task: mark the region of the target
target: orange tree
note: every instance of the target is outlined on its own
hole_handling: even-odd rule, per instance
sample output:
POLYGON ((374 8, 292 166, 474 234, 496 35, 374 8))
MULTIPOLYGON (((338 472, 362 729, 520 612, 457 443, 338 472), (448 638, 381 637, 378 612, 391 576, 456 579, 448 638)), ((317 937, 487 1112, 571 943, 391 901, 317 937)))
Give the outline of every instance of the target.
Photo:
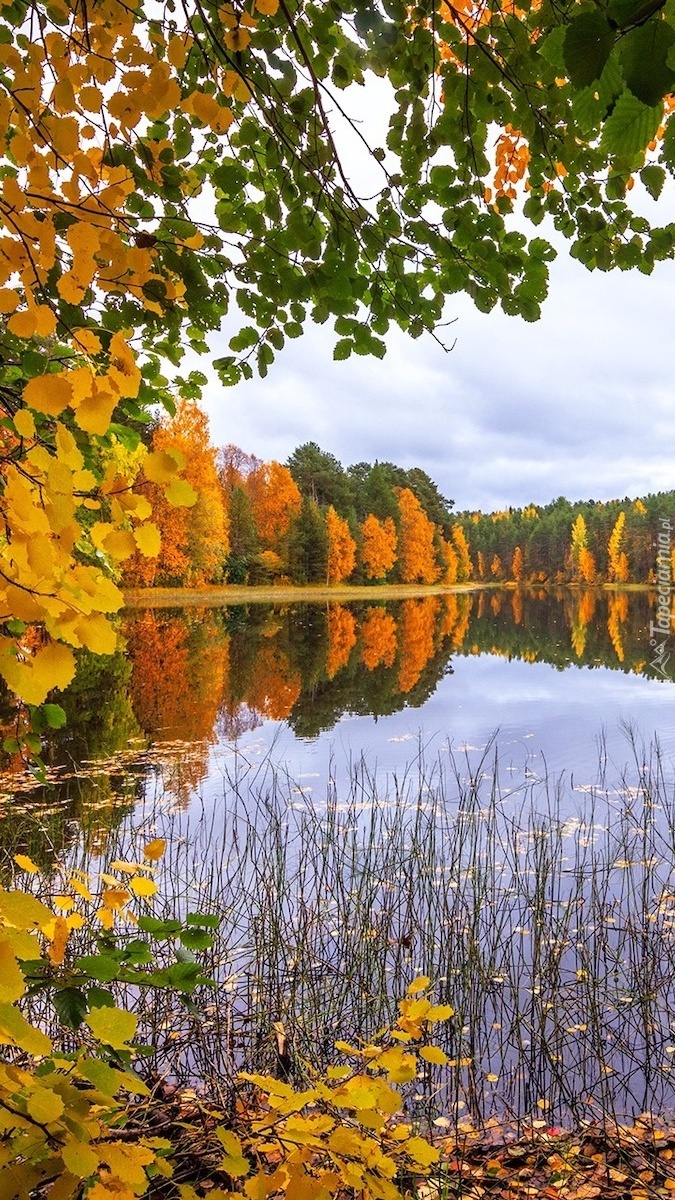
POLYGON ((396 0, 243 0, 157 5, 55 0, 4 0, 0 9, 0 384, 2 468, 0 472, 0 676, 27 706, 37 706, 72 678, 78 646, 106 652, 115 644, 109 618, 122 601, 107 571, 137 551, 155 556, 158 536, 143 488, 151 482, 166 487, 169 501, 189 505, 195 493, 179 476, 181 455, 163 450, 129 472, 106 452, 114 438, 132 451, 152 403, 197 398, 205 375, 176 376, 184 350, 207 351, 207 337, 236 303, 235 329, 216 368, 227 385, 267 369, 286 341, 300 335, 307 319, 335 324, 335 357, 385 352, 384 336, 393 320, 415 336, 438 325, 447 293, 465 290, 483 310, 499 302, 508 311, 534 320, 546 291, 550 245, 509 226, 509 216, 522 186, 525 217, 537 225, 548 213, 587 266, 650 269, 674 251, 675 227, 652 228, 629 204, 635 175, 656 198, 675 159, 669 99, 675 86, 673 10, 658 0, 522 0, 518 7, 503 0, 427 0, 415 5, 396 0), (345 119, 339 93, 371 75, 389 80, 392 109, 385 146, 370 146, 382 185, 363 199, 340 152, 345 119))

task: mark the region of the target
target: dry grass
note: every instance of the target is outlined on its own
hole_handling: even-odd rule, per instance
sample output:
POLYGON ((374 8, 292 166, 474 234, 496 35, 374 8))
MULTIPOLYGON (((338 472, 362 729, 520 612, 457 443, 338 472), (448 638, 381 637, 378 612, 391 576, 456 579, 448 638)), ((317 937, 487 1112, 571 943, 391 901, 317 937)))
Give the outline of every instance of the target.
POLYGON ((196 588, 138 588, 125 591, 125 607, 130 608, 160 608, 165 607, 237 605, 255 603, 282 603, 299 602, 322 603, 344 603, 361 600, 398 600, 435 595, 483 590, 487 584, 464 583, 452 585, 377 585, 349 586, 343 585, 275 586, 255 587, 246 585, 196 588))

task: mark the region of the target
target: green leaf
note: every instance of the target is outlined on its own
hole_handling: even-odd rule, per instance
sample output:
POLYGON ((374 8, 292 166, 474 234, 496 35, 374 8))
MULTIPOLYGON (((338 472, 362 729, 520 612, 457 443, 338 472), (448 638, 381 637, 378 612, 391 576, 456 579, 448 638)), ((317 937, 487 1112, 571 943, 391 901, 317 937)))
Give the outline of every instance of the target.
POLYGON ((88 1009, 87 998, 79 988, 68 987, 54 992, 53 1001, 54 1007, 61 1023, 72 1029, 77 1029, 82 1023, 88 1009))
POLYGON ((342 361, 348 359, 350 356, 354 347, 352 340, 348 338, 342 338, 335 345, 333 353, 333 359, 336 361, 342 361))
POLYGON ((121 967, 120 962, 114 957, 103 955, 85 955, 76 960, 75 967, 92 978, 102 982, 111 982, 118 978, 121 967))
POLYGON ((221 917, 216 914, 210 913, 198 913, 188 913, 186 919, 186 924, 190 926, 204 927, 214 929, 218 928, 221 923, 221 917))
POLYGON ((613 48, 615 40, 615 33, 606 18, 599 12, 584 12, 575 18, 567 28, 563 49, 564 60, 567 73, 574 87, 579 88, 588 86, 600 77, 605 64, 613 48))
POLYGON ((67 718, 64 710, 59 704, 44 704, 42 708, 48 727, 54 729, 64 728, 67 718))
POLYGON ((675 32, 668 23, 660 19, 652 19, 642 26, 627 33, 621 43, 621 61, 624 78, 632 94, 648 106, 655 105, 675 88, 675 73, 668 63, 668 57, 675 41, 675 32))
POLYGON ((181 933, 180 938, 182 945, 190 950, 203 950, 209 948, 212 944, 212 935, 205 930, 195 929, 191 930, 187 929, 181 933))
POLYGON ((175 919, 163 920, 147 915, 142 915, 138 921, 138 927, 140 931, 149 933, 153 935, 159 940, 175 936, 180 933, 182 926, 181 922, 175 919))
POLYGON ((640 178, 643 184, 654 200, 658 200, 666 180, 666 174, 665 169, 657 165, 647 165, 640 173, 640 178))
POLYGON ((644 151, 655 135, 662 119, 663 110, 661 105, 649 107, 636 98, 630 91, 626 90, 620 95, 612 112, 605 123, 602 138, 602 146, 609 154, 623 158, 632 158, 644 151))

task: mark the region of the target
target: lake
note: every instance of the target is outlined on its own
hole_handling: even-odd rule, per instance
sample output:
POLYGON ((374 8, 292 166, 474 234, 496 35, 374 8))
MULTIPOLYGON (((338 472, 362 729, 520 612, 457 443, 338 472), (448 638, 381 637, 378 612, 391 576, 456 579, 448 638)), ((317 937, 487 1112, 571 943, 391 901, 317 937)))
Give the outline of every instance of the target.
POLYGON ((144 1010, 155 1070, 200 1083, 231 1079, 239 1066, 275 1066, 275 1023, 285 1029, 297 1062, 328 1059, 335 1038, 366 1036, 391 1016, 393 1000, 420 969, 429 974, 457 1014, 441 1038, 455 1066, 440 1079, 431 1069, 412 1099, 434 1117, 574 1120, 675 1109, 671 1015, 675 1010, 673 959, 675 832, 675 668, 649 646, 655 598, 646 592, 486 591, 381 603, 128 610, 122 620, 124 648, 109 660, 85 656, 78 678, 63 700, 69 722, 45 747, 48 787, 15 775, 4 779, 3 848, 30 852, 58 884, 58 863, 96 871, 118 857, 133 860, 147 836, 165 836, 169 843, 154 912, 216 910, 223 920, 211 966, 220 988, 203 1002, 207 1019, 144 1010), (176 1036, 155 1036, 168 1024, 176 1036))

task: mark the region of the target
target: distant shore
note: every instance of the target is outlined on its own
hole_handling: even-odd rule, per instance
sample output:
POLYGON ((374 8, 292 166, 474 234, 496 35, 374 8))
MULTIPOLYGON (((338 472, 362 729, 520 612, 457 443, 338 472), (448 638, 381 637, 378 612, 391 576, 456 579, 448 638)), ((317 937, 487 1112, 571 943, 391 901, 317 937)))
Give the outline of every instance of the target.
POLYGON ((247 603, 340 602, 374 599, 400 600, 412 598, 483 590, 486 585, 473 582, 449 585, 408 585, 404 584, 366 585, 299 585, 259 586, 237 585, 197 588, 141 588, 125 590, 124 595, 126 608, 151 607, 213 606, 238 605, 247 603))
MULTIPOLYGON (((125 608, 218 607, 230 605, 306 602, 311 603, 344 603, 363 600, 401 600, 428 596, 470 593, 487 590, 518 590, 514 581, 472 581, 446 585, 385 584, 381 585, 275 585, 265 586, 229 585, 197 588, 179 587, 135 588, 124 591, 125 608)), ((535 588, 541 590, 564 587, 577 591, 583 586, 588 589, 619 591, 647 591, 655 585, 634 583, 630 584, 599 583, 594 585, 529 583, 521 585, 521 589, 535 588)))

